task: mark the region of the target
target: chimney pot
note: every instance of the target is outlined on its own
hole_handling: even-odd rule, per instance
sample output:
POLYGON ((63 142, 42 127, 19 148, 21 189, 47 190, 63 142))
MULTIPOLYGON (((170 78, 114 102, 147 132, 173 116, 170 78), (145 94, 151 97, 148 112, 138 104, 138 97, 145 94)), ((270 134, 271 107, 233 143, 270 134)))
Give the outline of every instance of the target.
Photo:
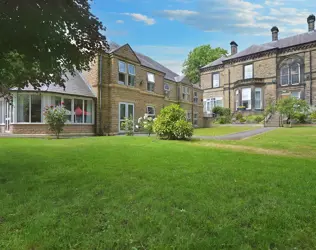
POLYGON ((238 53, 238 44, 234 41, 233 41, 230 43, 231 47, 231 55, 233 55, 237 53, 238 53))
POLYGON ((277 41, 278 40, 278 36, 279 30, 275 25, 274 28, 273 26, 271 30, 272 34, 272 41, 277 41))
POLYGON ((312 13, 307 19, 308 27, 308 31, 310 32, 315 30, 315 17, 312 13))

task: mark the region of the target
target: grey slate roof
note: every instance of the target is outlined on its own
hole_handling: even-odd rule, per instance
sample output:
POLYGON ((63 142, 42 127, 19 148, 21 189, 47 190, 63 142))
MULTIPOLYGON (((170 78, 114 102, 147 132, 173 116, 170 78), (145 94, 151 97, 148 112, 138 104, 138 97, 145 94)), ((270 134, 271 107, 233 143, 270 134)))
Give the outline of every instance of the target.
MULTIPOLYGON (((143 66, 156 70, 165 74, 165 78, 172 81, 176 81, 176 79, 175 78, 180 76, 169 69, 159 63, 151 58, 142 54, 138 52, 135 52, 136 55, 143 66)), ((108 45, 110 45, 110 49, 105 52, 111 53, 115 52, 115 51, 121 47, 121 46, 116 43, 112 42, 108 45)))
MULTIPOLYGON (((56 86, 52 84, 48 87, 47 86, 43 86, 39 89, 42 93, 49 92, 63 94, 74 95, 88 97, 95 97, 95 96, 88 85, 79 73, 77 73, 74 77, 69 74, 67 74, 68 80, 66 78, 65 86, 65 90, 64 88, 57 85, 56 86)), ((20 90, 27 91, 35 91, 33 87, 30 85, 20 90)), ((13 87, 12 91, 17 91, 18 89, 13 87)))
POLYGON ((253 45, 242 51, 236 54, 229 57, 223 59, 221 58, 201 68, 206 68, 219 65, 228 60, 242 57, 247 56, 261 52, 267 51, 275 49, 281 49, 289 47, 291 47, 316 41, 316 31, 313 31, 309 32, 293 36, 273 41, 260 45, 253 45))

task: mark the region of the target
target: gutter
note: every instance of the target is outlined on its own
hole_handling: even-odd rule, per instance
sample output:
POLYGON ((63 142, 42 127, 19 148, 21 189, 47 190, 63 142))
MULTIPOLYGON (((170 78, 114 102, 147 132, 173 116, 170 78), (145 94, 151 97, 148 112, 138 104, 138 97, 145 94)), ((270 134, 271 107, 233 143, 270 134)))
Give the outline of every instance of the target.
POLYGON ((102 117, 101 113, 102 109, 102 87, 101 89, 102 83, 102 56, 100 53, 99 60, 99 89, 98 87, 99 91, 99 117, 100 115, 99 124, 99 135, 103 135, 102 128, 102 117))

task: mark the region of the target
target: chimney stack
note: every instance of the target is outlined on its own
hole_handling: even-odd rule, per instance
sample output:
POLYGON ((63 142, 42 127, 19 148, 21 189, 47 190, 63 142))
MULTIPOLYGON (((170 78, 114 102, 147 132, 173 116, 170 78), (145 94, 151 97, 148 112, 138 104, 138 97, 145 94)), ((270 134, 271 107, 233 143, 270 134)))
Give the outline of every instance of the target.
POLYGON ((234 41, 233 41, 230 43, 231 47, 231 55, 233 55, 237 53, 238 53, 238 44, 234 41))
POLYGON ((272 34, 272 41, 277 41, 278 40, 278 36, 279 30, 275 25, 274 28, 273 26, 271 30, 272 34))
POLYGON ((315 17, 312 13, 307 19, 308 24, 308 28, 309 32, 314 31, 315 29, 315 17))

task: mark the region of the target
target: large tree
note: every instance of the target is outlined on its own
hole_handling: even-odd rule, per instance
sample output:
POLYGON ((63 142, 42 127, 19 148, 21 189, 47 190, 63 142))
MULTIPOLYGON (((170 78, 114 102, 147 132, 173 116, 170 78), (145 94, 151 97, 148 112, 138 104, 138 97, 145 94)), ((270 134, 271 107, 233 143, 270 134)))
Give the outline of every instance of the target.
POLYGON ((198 83, 200 80, 200 68, 219 58, 224 55, 227 55, 227 51, 224 49, 219 47, 215 48, 213 48, 209 45, 203 45, 198 47, 196 47, 192 52, 191 50, 189 54, 183 65, 183 70, 182 72, 189 78, 192 83, 198 83))
POLYGON ((105 29, 101 22, 91 12, 89 0, 0 0, 0 96, 6 94, 10 88, 15 87, 22 88, 28 84, 32 84, 36 89, 43 85, 56 84, 64 86, 66 72, 74 74, 76 70, 89 70, 89 64, 98 53, 105 49, 108 45, 105 37, 102 33, 105 29))

